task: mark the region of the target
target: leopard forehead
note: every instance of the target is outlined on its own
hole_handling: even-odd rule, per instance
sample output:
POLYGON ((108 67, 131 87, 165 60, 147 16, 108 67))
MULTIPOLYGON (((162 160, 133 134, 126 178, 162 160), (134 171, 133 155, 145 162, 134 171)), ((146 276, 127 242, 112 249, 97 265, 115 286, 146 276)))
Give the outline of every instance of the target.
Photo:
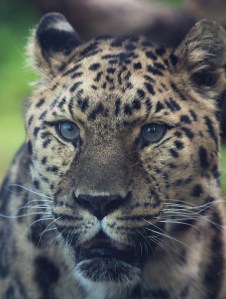
MULTIPOLYGON (((171 49, 154 46, 152 43, 141 37, 121 37, 117 38, 98 38, 78 47, 68 56, 66 60, 64 54, 62 57, 62 64, 58 66, 58 70, 52 79, 46 80, 44 88, 38 89, 35 93, 32 109, 28 112, 28 124, 32 114, 37 115, 37 108, 40 113, 38 118, 40 122, 47 118, 66 118, 84 123, 90 121, 98 121, 101 117, 101 122, 116 123, 135 122, 139 120, 142 123, 153 120, 157 117, 160 122, 163 119, 168 122, 174 124, 180 121, 180 115, 177 113, 181 108, 180 102, 182 102, 182 113, 188 112, 190 106, 189 102, 184 101, 185 96, 176 89, 177 76, 172 77, 171 65, 176 63, 177 57, 173 54, 171 49)), ((197 99, 197 106, 201 105, 197 99)), ((208 102, 207 105, 212 106, 208 102)))
POLYGON ((107 36, 94 39, 86 43, 81 43, 77 34, 68 24, 67 20, 61 15, 55 13, 44 16, 35 32, 30 51, 35 59, 35 64, 43 75, 44 79, 34 93, 33 101, 27 114, 28 128, 32 118, 36 118, 36 125, 41 124, 44 119, 50 120, 64 117, 84 123, 88 121, 99 120, 103 124, 103 116, 110 123, 119 122, 123 123, 132 122, 140 118, 142 122, 150 122, 156 117, 160 121, 176 124, 182 119, 188 123, 188 113, 193 114, 194 110, 198 111, 202 119, 207 115, 215 118, 216 100, 224 89, 225 76, 223 68, 225 64, 224 50, 225 44, 225 32, 220 25, 211 21, 204 20, 196 24, 177 48, 173 50, 163 47, 159 47, 142 37, 129 36, 112 38, 107 36))

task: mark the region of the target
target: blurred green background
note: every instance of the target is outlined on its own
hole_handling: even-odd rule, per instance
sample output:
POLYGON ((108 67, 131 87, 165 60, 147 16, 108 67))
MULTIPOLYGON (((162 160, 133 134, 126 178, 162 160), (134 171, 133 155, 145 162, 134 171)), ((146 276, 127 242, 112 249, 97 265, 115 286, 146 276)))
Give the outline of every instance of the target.
MULTIPOLYGON (((30 31, 39 20, 41 13, 35 4, 34 6, 35 1, 15 0, 8 1, 6 0, 0 0, 0 60, 0 147, 0 183, 6 171, 15 152, 23 141, 25 137, 23 124, 24 102, 29 95, 31 90, 28 84, 35 79, 34 73, 26 67, 25 47, 30 31)), ((226 195, 226 144, 224 144, 222 150, 222 186, 225 197, 226 195)), ((180 7, 182 0, 162 0, 160 2, 169 4, 173 7, 180 7)))
POLYGON ((0 166, 0 181, 1 181, 15 152, 22 143, 25 137, 23 119, 23 110, 25 98, 29 95, 31 88, 29 88, 29 84, 34 78, 34 74, 30 69, 26 68, 25 47, 31 28, 35 25, 39 18, 39 14, 32 5, 30 1, 13 1, 1 0, 0 5, 0 82, 0 166))

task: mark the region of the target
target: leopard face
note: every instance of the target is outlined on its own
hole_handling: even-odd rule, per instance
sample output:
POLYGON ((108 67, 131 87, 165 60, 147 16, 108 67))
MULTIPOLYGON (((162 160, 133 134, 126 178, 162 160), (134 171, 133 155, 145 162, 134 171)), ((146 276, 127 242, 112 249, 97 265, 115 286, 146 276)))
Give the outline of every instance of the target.
POLYGON ((41 84, 37 86, 30 101, 26 116, 27 140, 29 153, 32 157, 31 169, 33 185, 36 191, 43 194, 51 199, 50 211, 58 236, 71 253, 75 269, 75 276, 84 281, 136 284, 139 280, 141 271, 160 244, 159 240, 184 226, 192 225, 196 215, 188 212, 189 208, 206 206, 213 201, 218 189, 218 165, 219 129, 216 114, 216 99, 224 90, 225 78, 223 69, 225 58, 222 49, 225 45, 225 35, 220 26, 208 21, 204 21, 195 26, 176 50, 157 47, 141 37, 98 38, 86 43, 81 43, 76 33, 62 16, 57 13, 45 16, 35 33, 31 48, 35 59, 34 63, 43 75, 41 84), (213 40, 205 38, 207 34, 212 34, 213 40))

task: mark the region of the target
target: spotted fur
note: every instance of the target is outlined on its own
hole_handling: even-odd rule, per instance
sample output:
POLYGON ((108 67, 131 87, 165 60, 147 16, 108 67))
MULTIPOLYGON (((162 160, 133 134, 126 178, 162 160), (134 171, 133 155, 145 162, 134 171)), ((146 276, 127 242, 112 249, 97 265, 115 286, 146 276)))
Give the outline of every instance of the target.
POLYGON ((41 76, 29 101, 26 116, 27 140, 16 155, 9 172, 1 188, 0 213, 0 299, 97 299, 137 299, 225 299, 226 293, 224 208, 219 186, 219 148, 220 144, 217 102, 225 88, 226 34, 219 24, 206 20, 197 23, 175 50, 157 46, 142 37, 101 37, 82 44, 77 34, 62 15, 54 13, 44 16, 34 33, 29 46, 32 64, 41 76), (75 124, 80 136, 71 143, 60 135, 60 124, 66 121, 75 124), (150 124, 156 124, 165 129, 159 140, 151 142, 145 136, 150 133, 150 124))

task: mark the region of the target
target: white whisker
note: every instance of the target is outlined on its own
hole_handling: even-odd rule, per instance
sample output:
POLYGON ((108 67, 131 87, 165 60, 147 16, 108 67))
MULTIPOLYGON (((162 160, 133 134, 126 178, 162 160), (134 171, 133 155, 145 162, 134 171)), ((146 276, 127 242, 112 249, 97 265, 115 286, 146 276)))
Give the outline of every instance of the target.
POLYGON ((39 196, 42 197, 48 198, 52 200, 54 199, 50 197, 43 194, 41 194, 30 189, 21 185, 17 184, 11 184, 7 186, 11 187, 10 186, 14 187, 18 187, 23 189, 29 192, 39 196))

